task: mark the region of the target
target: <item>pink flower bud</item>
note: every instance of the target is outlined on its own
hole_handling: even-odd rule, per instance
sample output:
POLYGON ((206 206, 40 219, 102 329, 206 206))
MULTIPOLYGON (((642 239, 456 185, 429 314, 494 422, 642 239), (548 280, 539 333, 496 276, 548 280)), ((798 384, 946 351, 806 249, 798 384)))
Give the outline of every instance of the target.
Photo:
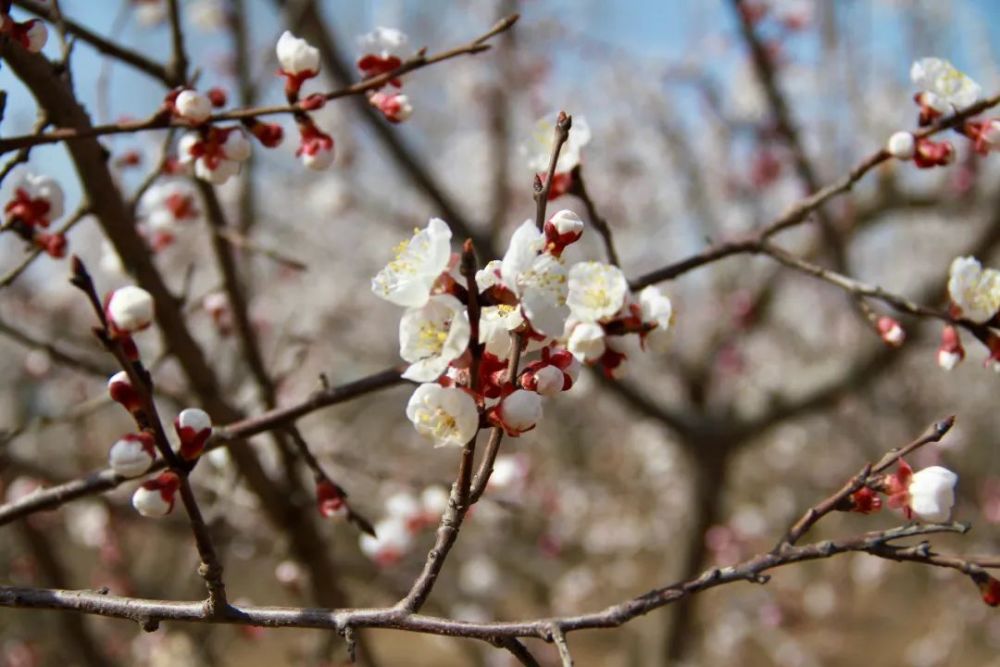
POLYGON ((266 123, 257 121, 251 124, 249 129, 261 144, 268 148, 274 148, 281 144, 283 137, 283 130, 282 126, 276 123, 266 123))
POLYGON ((369 96, 369 100, 370 104, 381 112, 387 120, 393 123, 399 123, 408 119, 412 114, 413 109, 406 95, 398 93, 393 93, 375 92, 369 96))
POLYGON ((977 581, 984 603, 992 607, 1000 606, 1000 580, 989 575, 985 575, 977 581))
POLYGON ((180 92, 177 96, 174 102, 174 109, 178 115, 194 124, 199 124, 210 118, 212 111, 212 104, 209 98, 195 91, 187 89, 180 92))
POLYGON ((207 92, 207 96, 213 107, 220 108, 225 106, 227 102, 227 95, 224 89, 218 87, 214 87, 207 92))
POLYGON ((582 235, 584 228, 584 224, 580 217, 572 211, 565 209, 557 212, 543 225, 549 252, 556 257, 560 256, 565 247, 577 241, 582 235))
POLYGON ((109 454, 109 464, 115 473, 123 477, 134 477, 145 473, 151 466, 155 459, 155 450, 153 438, 150 434, 144 432, 136 434, 128 434, 119 439, 111 448, 109 454))
POLYGON ((160 517, 165 516, 171 512, 174 506, 175 496, 181 482, 175 473, 167 471, 157 477, 142 484, 134 493, 132 499, 133 506, 142 516, 151 517, 160 517))
POLYGON ((902 345, 906 337, 905 332, 896 320, 888 316, 884 316, 879 318, 876 324, 876 328, 879 334, 885 343, 893 347, 898 347, 902 345))
POLYGON ((142 409, 142 400, 139 393, 134 388, 131 384, 126 371, 120 371, 111 377, 108 382, 108 388, 110 396, 114 401, 124 406, 130 413, 134 414, 142 409))
POLYGON ((133 286, 127 286, 114 291, 107 299, 105 311, 110 323, 116 332, 123 333, 131 333, 145 329, 152 323, 154 311, 153 300, 150 294, 141 288, 133 286))
POLYGON ((295 155, 300 157, 304 165, 313 170, 323 170, 329 167, 334 159, 334 142, 331 136, 323 132, 310 122, 300 124, 301 144, 295 155))
POLYGON ((491 421, 502 428, 510 437, 516 437, 523 433, 534 429, 542 415, 541 397, 535 392, 524 390, 516 390, 505 398, 490 413, 491 421))
POLYGON ((916 140, 916 146, 913 158, 914 162, 917 167, 925 169, 937 166, 945 166, 954 161, 955 151, 951 143, 946 141, 942 142, 935 142, 926 138, 920 138, 916 140))
POLYGON ((963 347, 957 330, 953 326, 949 325, 943 329, 941 343, 937 352, 937 362, 940 367, 948 372, 964 359, 965 351, 963 347))
POLYGON ((208 414, 203 410, 196 408, 189 408, 182 411, 174 420, 174 427, 181 442, 180 454, 183 459, 190 461, 200 456, 208 439, 212 432, 212 423, 208 414))
POLYGON ((320 514, 325 518, 330 518, 338 520, 346 519, 349 513, 349 509, 345 499, 345 495, 342 490, 338 486, 327 480, 323 480, 317 484, 316 489, 317 503, 320 514))

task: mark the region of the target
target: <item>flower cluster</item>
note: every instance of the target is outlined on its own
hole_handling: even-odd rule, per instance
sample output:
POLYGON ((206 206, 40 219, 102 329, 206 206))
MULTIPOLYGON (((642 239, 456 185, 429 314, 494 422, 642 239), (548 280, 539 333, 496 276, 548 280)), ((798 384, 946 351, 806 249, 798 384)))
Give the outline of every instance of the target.
POLYGON ((441 486, 428 486, 417 496, 409 491, 400 491, 389 496, 385 502, 385 517, 375 525, 375 535, 364 534, 360 538, 360 548, 365 555, 380 566, 390 566, 399 561, 411 548, 415 537, 425 530, 436 525, 447 508, 449 501, 448 491, 441 486))
MULTIPOLYGON (((983 92, 980 86, 946 60, 935 58, 923 58, 913 63, 910 74, 912 82, 920 89, 913 98, 919 108, 918 122, 921 127, 928 126, 948 114, 965 110, 979 101, 983 92)), ((950 164, 956 159, 955 147, 949 141, 935 141, 927 137, 902 131, 892 134, 886 145, 886 152, 894 158, 905 161, 910 160, 919 168, 926 169, 950 164)), ((984 155, 991 151, 1000 149, 1000 120, 993 119, 979 120, 970 119, 955 129, 971 141, 975 151, 984 155)))
MULTIPOLYGON (((567 140, 561 148, 549 193, 549 200, 553 200, 567 193, 572 186, 572 172, 581 163, 581 150, 591 141, 591 131, 584 116, 574 116, 567 140)), ((543 182, 547 177, 555 139, 552 128, 556 125, 556 114, 550 114, 536 121, 533 127, 530 141, 520 149, 527 159, 527 165, 543 182)))
MULTIPOLYGON (((128 478, 140 476, 148 472, 156 460, 156 447, 155 436, 149 428, 138 433, 126 434, 114 443, 109 452, 109 465, 116 474, 128 478)), ((179 443, 176 449, 180 461, 194 462, 202 453, 214 429, 209 414, 198 408, 186 408, 175 417, 173 424, 179 443)), ((169 514, 173 506, 173 497, 178 487, 178 479, 174 472, 167 472, 141 485, 133 494, 133 505, 142 515, 158 517, 169 514)), ((109 393, 112 399, 125 407, 140 423, 149 417, 142 416, 145 404, 142 392, 134 386, 124 370, 113 376, 108 383, 109 393)))
MULTIPOLYGON (((990 268, 985 268, 974 257, 957 257, 951 263, 947 288, 951 303, 950 314, 954 317, 985 328, 989 335, 982 337, 990 353, 985 364, 1000 372, 1000 335, 994 329, 997 325, 996 317, 1000 307, 1000 271, 990 268)), ((966 356, 957 328, 949 325, 944 328, 937 358, 939 366, 946 370, 951 370, 966 356)))
POLYGON ((64 234, 44 232, 51 223, 62 216, 64 211, 64 195, 61 187, 57 181, 48 176, 22 172, 14 185, 13 195, 4 207, 5 225, 26 241, 41 249, 54 258, 62 258, 65 254, 67 242, 64 234))
POLYGON ((405 409, 417 432, 439 446, 462 446, 474 437, 481 425, 492 424, 514 437, 533 429, 542 417, 542 400, 572 388, 583 362, 600 366, 610 377, 621 369, 629 336, 660 347, 669 329, 673 313, 670 300, 653 287, 647 287, 635 299, 621 270, 614 266, 588 260, 567 268, 562 252, 583 235, 583 222, 573 211, 561 210, 546 221, 540 231, 530 219, 515 230, 503 259, 489 261, 471 280, 457 273, 458 257, 451 252, 451 230, 445 222, 435 218, 396 248, 396 256, 372 281, 373 293, 406 309, 399 323, 400 356, 410 364, 402 376, 419 383, 405 409), (538 353, 517 376, 509 366, 513 350, 527 340, 527 352, 538 353), (478 294, 472 299, 468 289, 473 286, 478 294))
MULTIPOLYGON (((364 78, 368 79, 392 72, 402 65, 401 53, 407 42, 407 36, 396 28, 377 27, 371 32, 358 38, 361 54, 356 63, 358 69, 364 78)), ((407 96, 397 91, 376 90, 368 94, 368 100, 372 107, 378 110, 391 123, 400 123, 409 118, 413 111, 412 106, 407 96)), ((398 88, 402 88, 402 80, 397 77, 389 80, 389 85, 398 88)))
POLYGON ((907 519, 916 519, 927 522, 944 522, 950 519, 955 500, 954 491, 958 478, 955 473, 941 466, 932 466, 916 472, 904 461, 899 459, 897 473, 888 474, 855 492, 849 497, 848 510, 866 514, 878 511, 882 506, 882 500, 878 494, 883 492, 887 497, 889 507, 901 510, 907 519))
POLYGON ((200 127, 197 131, 188 132, 181 137, 178 144, 178 160, 181 165, 193 172, 195 176, 216 185, 224 184, 233 176, 240 172, 241 163, 250 158, 252 148, 246 132, 242 127, 233 125, 225 127, 212 125, 200 127))
POLYGON ((198 220, 201 216, 197 203, 197 195, 189 183, 185 181, 170 181, 170 182, 154 184, 144 194, 139 204, 139 213, 144 223, 142 230, 151 248, 155 251, 160 251, 172 244, 181 225, 198 220))

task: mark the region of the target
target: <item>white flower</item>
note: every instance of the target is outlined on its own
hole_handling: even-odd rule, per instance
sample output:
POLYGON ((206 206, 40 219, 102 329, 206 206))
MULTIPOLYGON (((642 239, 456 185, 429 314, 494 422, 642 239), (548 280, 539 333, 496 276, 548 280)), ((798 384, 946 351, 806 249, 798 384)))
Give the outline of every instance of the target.
POLYGON ((522 312, 536 332, 549 336, 559 335, 563 330, 569 311, 566 306, 567 288, 566 270, 560 259, 541 252, 545 247, 545 235, 535 227, 532 221, 526 220, 513 234, 507 251, 501 263, 500 275, 504 285, 520 299, 522 312))
POLYGON ((541 397, 536 392, 518 389, 503 399, 496 411, 502 426, 508 435, 515 437, 534 428, 542 417, 541 397))
POLYGON ((241 127, 229 127, 225 140, 221 146, 221 150, 228 160, 240 162, 246 160, 250 157, 252 148, 251 144, 245 132, 241 127))
POLYGON ((436 447, 445 446, 463 447, 477 432, 479 423, 479 414, 474 399, 463 390, 455 387, 446 387, 433 383, 426 383, 418 386, 407 405, 406 414, 420 435, 432 439, 436 447))
POLYGON ((123 477, 134 477, 142 474, 149 470, 154 461, 155 456, 149 436, 143 437, 136 434, 128 434, 114 443, 109 452, 109 464, 115 473, 123 477))
POLYGON ((397 246, 395 259, 379 272, 372 281, 372 291, 378 296, 400 306, 409 307, 419 307, 427 303, 434 284, 448 265, 451 255, 450 241, 451 237, 451 230, 443 220, 434 217, 425 229, 417 231, 411 239, 397 246))
POLYGON ((572 327, 567 343, 567 349, 578 359, 582 362, 596 361, 604 354, 606 347, 604 331, 598 324, 590 322, 581 322, 572 327))
POLYGON ((664 350, 671 336, 671 326, 673 319, 673 310, 671 301, 655 286, 648 286, 639 293, 639 300, 643 322, 649 324, 655 324, 656 328, 646 334, 645 343, 654 351, 659 352, 664 350))
POLYGON ((39 53, 44 47, 47 42, 48 36, 47 26, 41 20, 35 19, 29 20, 30 26, 26 32, 26 36, 28 41, 27 50, 32 53, 39 53))
POLYGON ((958 477, 955 473, 941 466, 933 466, 920 470, 913 474, 909 484, 908 491, 910 499, 909 507, 916 516, 922 520, 930 522, 941 522, 949 520, 955 500, 954 490, 958 477))
POLYGON ((447 510, 450 500, 450 495, 448 490, 441 486, 433 485, 425 488, 422 492, 420 498, 423 511, 425 515, 438 518, 447 510))
MULTIPOLYGON (((537 173, 547 173, 555 140, 555 130, 557 114, 553 113, 538 120, 534 126, 529 145, 521 148, 528 158, 528 168, 537 173)), ((568 138, 561 149, 556 168, 556 173, 569 172, 580 163, 580 151, 591 140, 591 131, 584 116, 573 116, 568 138)))
POLYGON ((960 110, 977 102, 981 96, 981 86, 958 70, 947 60, 935 58, 923 58, 913 63, 910 74, 912 82, 925 93, 924 102, 940 113, 950 113, 953 109, 960 110))
POLYGON ((153 229, 169 229, 177 222, 181 220, 196 220, 199 214, 196 203, 197 197, 195 190, 186 179, 161 183, 156 183, 145 192, 140 201, 139 207, 141 215, 153 229))
POLYGON ((485 345, 484 351, 495 356, 501 360, 507 359, 511 353, 512 332, 525 322, 520 310, 517 306, 500 305, 481 308, 480 312, 479 331, 479 342, 485 345))
POLYGON ((177 96, 175 102, 175 107, 179 115, 186 119, 195 123, 202 123, 210 117, 212 110, 212 105, 209 99, 205 96, 193 90, 188 89, 180 92, 177 96))
POLYGON ((502 264, 501 260, 494 259, 489 261, 484 267, 478 270, 475 277, 478 289, 481 293, 494 286, 503 285, 503 282, 501 278, 502 264))
POLYGON ((113 292, 107 303, 106 312, 109 319, 116 329, 126 333, 130 333, 144 329, 152 323, 154 313, 153 300, 150 294, 141 288, 133 286, 127 286, 118 289, 113 292))
POLYGON ((320 62, 320 55, 318 49, 310 45, 305 39, 297 38, 289 31, 285 31, 278 40, 276 47, 276 54, 281 68, 286 74, 295 75, 310 73, 314 75, 319 72, 320 62))
POLYGON ((545 239, 543 233, 537 229, 532 220, 525 220, 512 234, 507 250, 500 264, 500 276, 504 284, 517 295, 518 291, 517 280, 520 274, 529 269, 545 246, 545 239))
POLYGON ((64 211, 64 193, 58 181, 46 175, 22 172, 14 184, 15 193, 20 190, 32 200, 41 200, 48 203, 49 208, 44 217, 47 221, 51 222, 61 217, 64 211))
POLYGON ((405 522, 396 517, 390 517, 378 522, 374 527, 377 536, 363 534, 360 539, 360 549, 370 559, 383 566, 395 563, 409 550, 412 544, 412 537, 405 522))
POLYGON ((400 321, 399 334, 402 359, 412 363, 403 374, 403 378, 419 382, 429 382, 435 380, 445 373, 450 363, 462 355, 468 347, 471 331, 467 313, 462 303, 455 297, 449 294, 439 294, 431 297, 423 307, 407 309, 400 321))
POLYGON ((990 268, 983 269, 978 261, 972 257, 958 257, 951 263, 948 290, 951 300, 961 311, 962 317, 980 324, 987 322, 1000 310, 1000 272, 990 268))
POLYGON ((909 160, 915 155, 916 144, 914 136, 910 132, 900 131, 891 135, 887 143, 886 148, 889 154, 895 158, 901 160, 909 160))
POLYGON ((624 275, 620 269, 612 265, 599 262, 590 261, 577 263, 570 269, 567 302, 573 317, 582 322, 595 322, 613 317, 621 310, 628 292, 628 285, 624 275))
POLYGON ((372 31, 358 38, 359 48, 363 54, 373 54, 383 58, 400 55, 403 48, 407 42, 407 37, 402 31, 393 28, 377 27, 372 31))

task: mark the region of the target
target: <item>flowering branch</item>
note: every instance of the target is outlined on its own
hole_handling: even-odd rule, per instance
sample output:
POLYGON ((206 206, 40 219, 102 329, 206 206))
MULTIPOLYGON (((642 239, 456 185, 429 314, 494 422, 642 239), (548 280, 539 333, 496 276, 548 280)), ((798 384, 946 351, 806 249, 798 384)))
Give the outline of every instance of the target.
MULTIPOLYGON (((93 307, 101 326, 94 329, 94 333, 102 344, 117 360, 128 377, 128 383, 138 394, 140 405, 132 414, 140 431, 152 435, 158 451, 179 481, 178 489, 194 535, 198 552, 202 562, 198 571, 205 581, 208 591, 208 598, 205 603, 206 613, 216 615, 227 606, 226 590, 222 578, 222 566, 217 556, 208 530, 188 480, 193 464, 186 463, 172 448, 168 440, 153 399, 153 388, 152 377, 139 360, 128 352, 123 338, 112 330, 116 325, 105 312, 92 279, 82 262, 74 255, 73 262, 73 271, 70 282, 84 293, 93 307)), ((106 307, 111 312, 114 300, 114 294, 106 307)), ((128 338, 128 344, 135 346, 128 338)))
POLYGON ((873 481, 872 475, 876 475, 884 471, 907 455, 927 444, 938 442, 948 433, 955 421, 955 416, 950 416, 931 425, 925 434, 903 447, 890 450, 877 462, 868 464, 839 490, 808 510, 789 530, 775 550, 780 550, 786 545, 793 545, 813 526, 826 515, 843 507, 845 501, 852 495, 873 481))
MULTIPOLYGON (((892 158, 889 152, 883 148, 863 159, 843 177, 800 200, 767 226, 744 236, 715 243, 699 253, 634 278, 628 283, 634 291, 650 285, 671 280, 690 271, 729 256, 756 252, 760 243, 783 231, 796 226, 808 220, 809 216, 829 200, 848 191, 875 167, 892 158)), ((1000 104, 1000 95, 994 95, 912 133, 915 138, 927 138, 947 129, 958 126, 971 117, 1000 104)))
MULTIPOLYGON (((132 620, 149 632, 157 629, 161 621, 175 621, 281 627, 315 628, 341 631, 345 628, 382 628, 444 636, 472 638, 490 641, 505 637, 538 638, 554 643, 553 629, 556 625, 563 634, 582 630, 617 627, 649 612, 705 590, 736 582, 767 583, 767 571, 795 563, 826 559, 845 553, 862 552, 892 560, 904 560, 937 566, 950 558, 896 550, 888 543, 902 539, 944 533, 964 533, 969 529, 965 524, 917 524, 870 532, 839 540, 827 540, 802 546, 791 546, 778 553, 760 554, 733 566, 710 569, 697 577, 659 588, 599 611, 572 616, 505 622, 478 622, 454 620, 418 614, 401 613, 397 607, 358 609, 319 609, 315 608, 231 605, 222 616, 208 616, 200 603, 153 600, 109 595, 106 591, 76 591, 0 586, 0 606, 76 612, 132 620)), ((985 562, 979 567, 994 568, 997 563, 985 562)))
MULTIPOLYGON (((206 451, 247 439, 255 435, 283 428, 303 416, 321 408, 341 403, 403 382, 398 369, 389 369, 355 381, 334 387, 325 387, 298 404, 277 409, 214 429, 212 437, 206 445, 206 451)), ((93 472, 81 478, 55 486, 37 491, 24 497, 0 506, 0 526, 40 511, 51 510, 73 500, 113 489, 130 480, 108 469, 93 472)), ((166 462, 161 459, 148 470, 151 474, 166 468, 166 462)), ((103 377, 107 375, 105 371, 95 367, 92 372, 103 377)))
MULTIPOLYGON (((413 71, 464 55, 473 55, 489 50, 490 46, 486 41, 513 26, 519 17, 515 14, 502 20, 487 32, 466 44, 428 56, 422 50, 393 70, 320 95, 326 101, 363 94, 382 87, 392 80, 413 71)), ((159 111, 144 120, 114 123, 83 128, 73 127, 62 127, 40 134, 24 135, 0 139, 0 154, 24 147, 64 141, 71 142, 82 139, 116 134, 129 133, 173 127, 184 128, 191 127, 186 120, 174 118, 171 114, 159 111)), ((303 114, 311 109, 306 101, 294 104, 266 106, 235 110, 210 115, 203 122, 207 124, 233 120, 249 120, 264 116, 283 114, 303 114)))
MULTIPOLYGON (((163 65, 148 58, 142 54, 108 40, 78 23, 63 17, 60 22, 65 26, 66 32, 91 45, 98 51, 129 65, 144 73, 169 85, 179 85, 181 81, 172 79, 163 65)), ((14 4, 37 16, 51 22, 56 23, 59 17, 56 10, 37 0, 14 0, 14 4)))

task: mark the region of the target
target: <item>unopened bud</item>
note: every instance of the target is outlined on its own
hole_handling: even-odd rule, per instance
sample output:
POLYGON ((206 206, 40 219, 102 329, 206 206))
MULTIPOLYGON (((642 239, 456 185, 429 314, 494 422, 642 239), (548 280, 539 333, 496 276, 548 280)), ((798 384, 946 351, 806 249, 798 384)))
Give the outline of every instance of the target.
POLYGON ((901 160, 908 160, 913 158, 916 148, 916 142, 914 136, 909 132, 902 131, 892 134, 887 143, 886 149, 892 157, 901 160))
POLYGON ((175 496, 181 482, 175 473, 167 471, 157 477, 142 484, 134 493, 132 499, 133 506, 142 516, 151 517, 160 517, 165 516, 171 512, 174 506, 175 496))
POLYGON ((135 414, 142 409, 142 400, 140 394, 132 385, 125 371, 120 371, 111 377, 108 382, 108 388, 110 396, 114 401, 124 406, 130 413, 135 414))
POLYGON ((893 347, 898 347, 902 345, 905 340, 906 336, 905 332, 896 320, 888 316, 884 316, 879 318, 876 324, 876 328, 879 334, 885 343, 893 347))
POLYGON ((316 485, 317 504, 320 514, 325 518, 344 519, 348 516, 349 511, 343 491, 336 485, 327 480, 323 480, 316 485))
POLYGON ((115 473, 123 477, 134 477, 142 474, 149 470, 155 459, 155 451, 153 437, 147 433, 139 433, 137 434, 128 434, 119 439, 111 448, 109 454, 109 464, 115 473))
POLYGON ((132 333, 146 328, 152 323, 154 311, 153 300, 150 294, 141 288, 133 286, 127 286, 114 291, 107 299, 105 310, 107 316, 115 330, 122 333, 132 333))
POLYGON ((202 123, 210 117, 212 110, 212 103, 209 98, 195 91, 187 89, 182 91, 177 95, 174 104, 177 114, 183 118, 196 124, 202 123))
POLYGON ((198 457, 202 452, 206 443, 212 432, 212 424, 211 419, 205 411, 197 408, 189 408, 182 411, 174 420, 174 426, 181 443, 179 452, 182 458, 189 461, 198 457))
POLYGON ((937 362, 940 367, 948 372, 964 359, 965 351, 963 347, 957 330, 954 326, 948 325, 943 329, 941 343, 937 352, 937 362))

